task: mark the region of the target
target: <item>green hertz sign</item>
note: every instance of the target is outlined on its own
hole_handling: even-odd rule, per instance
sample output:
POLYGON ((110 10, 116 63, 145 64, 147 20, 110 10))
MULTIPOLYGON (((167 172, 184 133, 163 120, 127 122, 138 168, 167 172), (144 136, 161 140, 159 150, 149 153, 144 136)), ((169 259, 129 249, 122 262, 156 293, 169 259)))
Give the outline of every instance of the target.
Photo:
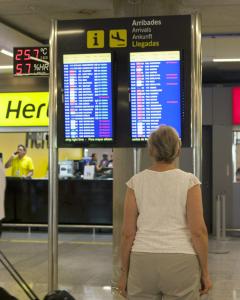
POLYGON ((0 127, 15 127, 26 126, 31 127, 44 126, 48 126, 49 122, 48 115, 49 92, 27 92, 25 93, 0 93, 0 127))

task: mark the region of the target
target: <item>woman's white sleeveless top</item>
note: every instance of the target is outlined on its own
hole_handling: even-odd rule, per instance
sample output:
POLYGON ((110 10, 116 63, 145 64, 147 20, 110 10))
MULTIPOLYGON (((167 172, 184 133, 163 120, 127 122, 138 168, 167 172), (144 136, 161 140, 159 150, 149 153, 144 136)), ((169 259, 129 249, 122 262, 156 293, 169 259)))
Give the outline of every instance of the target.
POLYGON ((147 169, 135 175, 127 182, 127 186, 134 190, 139 214, 137 221, 137 231, 132 250, 134 252, 167 253, 178 253, 195 254, 191 241, 191 236, 187 225, 186 214, 186 203, 188 190, 195 185, 200 183, 197 177, 190 173, 185 172, 179 169, 176 169, 160 172, 147 169))

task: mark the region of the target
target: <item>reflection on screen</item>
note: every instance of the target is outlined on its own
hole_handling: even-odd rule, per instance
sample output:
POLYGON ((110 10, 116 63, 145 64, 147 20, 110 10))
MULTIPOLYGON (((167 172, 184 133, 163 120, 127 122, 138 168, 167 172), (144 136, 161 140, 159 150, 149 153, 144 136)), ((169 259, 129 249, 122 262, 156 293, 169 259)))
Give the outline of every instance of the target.
POLYGON ((132 141, 146 141, 151 132, 156 129, 159 125, 168 125, 174 127, 181 138, 181 116, 180 73, 180 51, 158 51, 156 52, 134 52, 130 53, 130 83, 131 113, 131 135, 132 141))
POLYGON ((112 129, 112 78, 111 53, 95 53, 93 54, 69 54, 63 55, 64 75, 63 82, 64 80, 64 137, 66 142, 108 142, 113 140, 112 129))

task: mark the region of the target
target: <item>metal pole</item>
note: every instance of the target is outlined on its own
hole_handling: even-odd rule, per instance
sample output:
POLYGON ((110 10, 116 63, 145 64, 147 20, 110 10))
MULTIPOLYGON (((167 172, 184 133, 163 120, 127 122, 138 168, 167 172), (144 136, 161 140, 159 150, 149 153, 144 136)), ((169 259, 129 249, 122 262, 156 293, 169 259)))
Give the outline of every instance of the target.
POLYGON ((221 232, 221 195, 217 195, 216 206, 216 239, 219 240, 220 240, 221 232))
POLYGON ((193 171, 196 176, 201 180, 202 174, 202 61, 201 38, 201 19, 199 14, 193 14, 192 17, 192 60, 191 77, 192 85, 191 83, 192 113, 192 136, 193 158, 193 171))
POLYGON ((49 89, 50 93, 49 106, 49 175, 48 198, 48 267, 48 291, 51 292, 57 289, 58 285, 58 170, 57 143, 57 21, 53 20, 52 22, 50 40, 50 70, 49 89))
POLYGON ((137 172, 140 172, 141 168, 141 164, 142 152, 142 148, 138 148, 137 163, 137 172))
POLYGON ((224 194, 221 195, 222 212, 222 239, 226 239, 226 195, 224 194))
POLYGON ((225 199, 225 195, 221 194, 218 194, 216 199, 216 203, 215 207, 216 211, 216 239, 215 248, 210 250, 209 252, 211 253, 218 254, 225 254, 230 252, 226 247, 226 245, 224 241, 226 229, 225 224, 225 199))
POLYGON ((138 174, 136 173, 140 172, 141 158, 141 148, 133 148, 134 162, 134 174, 138 174))
POLYGON ((133 148, 133 173, 136 174, 137 172, 137 148, 133 148))

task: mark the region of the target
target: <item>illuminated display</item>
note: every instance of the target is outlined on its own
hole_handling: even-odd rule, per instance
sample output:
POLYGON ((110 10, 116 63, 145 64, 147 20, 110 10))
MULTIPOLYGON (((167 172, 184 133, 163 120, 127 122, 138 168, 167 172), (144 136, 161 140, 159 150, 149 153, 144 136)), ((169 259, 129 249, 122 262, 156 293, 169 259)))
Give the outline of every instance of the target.
POLYGON ((38 75, 36 76, 48 76, 49 74, 49 47, 44 46, 46 47, 30 47, 18 48, 14 48, 13 62, 14 66, 14 75, 17 76, 38 75))
POLYGON ((37 127, 48 126, 49 123, 48 112, 49 92, 21 92, 19 93, 0 93, 0 127, 20 127, 24 126, 31 127, 37 127))
POLYGON ((131 135, 132 141, 146 141, 151 132, 156 129, 159 125, 166 125, 174 127, 181 138, 181 120, 180 69, 180 51, 157 51, 155 52, 130 52, 130 83, 131 113, 131 135))
POLYGON ((236 87, 232 88, 232 121, 233 125, 240 125, 240 87, 236 87))
POLYGON ((64 91, 64 138, 66 142, 111 142, 113 139, 112 116, 112 72, 111 53, 96 53, 94 54, 67 54, 63 55, 64 91))

